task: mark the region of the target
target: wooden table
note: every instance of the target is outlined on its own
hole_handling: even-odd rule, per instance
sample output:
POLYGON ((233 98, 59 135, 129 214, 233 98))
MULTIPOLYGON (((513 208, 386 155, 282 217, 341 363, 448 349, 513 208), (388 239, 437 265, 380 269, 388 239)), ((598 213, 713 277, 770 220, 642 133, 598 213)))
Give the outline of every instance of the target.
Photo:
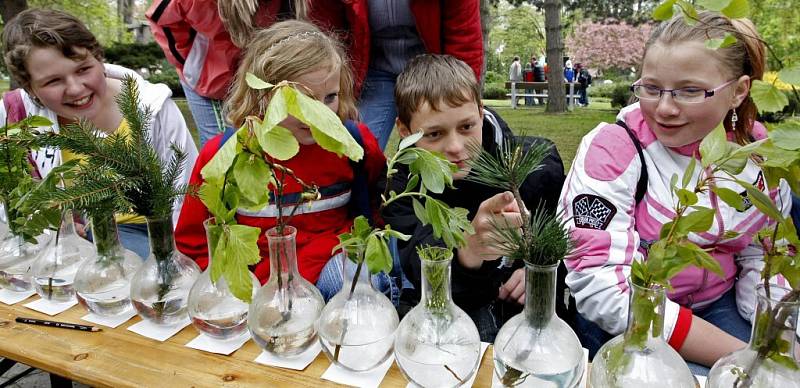
MULTIPOLYGON (((95 333, 16 323, 15 316, 21 316, 89 324, 79 319, 87 313, 79 304, 53 318, 22 306, 39 297, 34 296, 11 307, 0 303, 0 355, 94 387, 238 387, 242 386, 277 387, 326 387, 340 385, 320 378, 330 363, 322 352, 303 372, 264 366, 253 361, 260 353, 260 348, 251 340, 230 356, 216 355, 183 346, 197 336, 196 330, 190 325, 165 342, 155 341, 127 330, 129 326, 142 320, 137 316, 115 329, 103 327, 103 331, 95 333)), ((474 387, 490 387, 492 375, 492 350, 491 345, 483 357, 474 387)), ((407 382, 394 363, 382 382, 380 387, 405 387, 407 382)))

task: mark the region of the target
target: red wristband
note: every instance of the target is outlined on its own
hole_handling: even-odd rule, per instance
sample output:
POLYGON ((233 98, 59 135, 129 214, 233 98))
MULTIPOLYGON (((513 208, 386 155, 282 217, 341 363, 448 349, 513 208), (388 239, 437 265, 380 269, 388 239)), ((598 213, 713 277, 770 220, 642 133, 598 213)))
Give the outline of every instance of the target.
POLYGON ((677 320, 668 343, 672 347, 677 351, 679 351, 687 337, 692 324, 693 312, 688 308, 681 306, 679 312, 677 320))

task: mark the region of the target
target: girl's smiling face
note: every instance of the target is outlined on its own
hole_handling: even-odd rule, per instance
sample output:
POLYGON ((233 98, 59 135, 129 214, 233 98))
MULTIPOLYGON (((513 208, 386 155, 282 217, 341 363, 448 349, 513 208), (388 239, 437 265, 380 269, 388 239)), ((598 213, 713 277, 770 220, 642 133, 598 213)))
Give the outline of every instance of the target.
POLYGON ((74 60, 65 56, 57 49, 50 47, 38 47, 31 50, 26 60, 26 67, 31 79, 30 85, 31 93, 38 98, 39 102, 62 118, 70 120, 78 118, 94 121, 103 111, 107 100, 108 90, 103 64, 99 61, 85 48, 75 47, 74 51, 83 58, 74 60))
POLYGON ((749 93, 750 78, 746 75, 740 76, 725 72, 719 60, 701 41, 691 41, 666 45, 657 42, 647 50, 642 69, 642 78, 637 84, 663 89, 673 89, 690 88, 700 90, 712 90, 735 78, 730 85, 715 91, 714 95, 698 103, 676 102, 669 92, 664 92, 658 100, 640 100, 640 106, 646 122, 661 143, 669 147, 680 147, 700 141, 718 125, 722 122, 730 110, 739 106, 749 93))

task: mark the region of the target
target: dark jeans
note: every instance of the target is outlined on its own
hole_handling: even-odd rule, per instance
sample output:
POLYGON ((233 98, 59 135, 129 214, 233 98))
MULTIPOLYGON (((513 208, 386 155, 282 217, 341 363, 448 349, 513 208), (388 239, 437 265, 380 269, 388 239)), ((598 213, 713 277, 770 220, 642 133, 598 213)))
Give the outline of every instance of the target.
MULTIPOLYGON (((705 308, 693 311, 695 315, 705 320, 729 334, 745 342, 749 342, 751 331, 751 325, 739 315, 736 303, 735 288, 732 288, 719 299, 705 308)), ((602 345, 614 337, 592 322, 587 320, 579 314, 576 318, 577 334, 583 346, 589 350, 590 361, 602 345)), ((708 367, 686 361, 693 374, 705 376, 710 372, 708 367)))

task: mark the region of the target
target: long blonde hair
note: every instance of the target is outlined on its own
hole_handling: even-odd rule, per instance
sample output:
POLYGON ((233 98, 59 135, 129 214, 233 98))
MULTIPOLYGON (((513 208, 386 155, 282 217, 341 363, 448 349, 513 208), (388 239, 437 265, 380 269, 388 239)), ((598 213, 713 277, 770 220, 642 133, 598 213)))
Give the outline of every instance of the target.
MULTIPOLYGON (((708 39, 721 38, 729 31, 735 36, 736 41, 733 45, 715 50, 712 55, 719 60, 721 67, 727 71, 730 78, 735 78, 747 74, 751 80, 761 80, 765 70, 765 47, 753 23, 747 19, 738 19, 732 20, 718 13, 705 11, 698 14, 698 22, 688 26, 681 16, 677 16, 670 20, 662 23, 653 30, 645 48, 645 57, 649 48, 654 44, 670 45, 683 42, 696 41, 704 42, 708 39)), ((750 143, 751 130, 757 115, 756 107, 749 95, 735 110, 741 124, 734 131, 736 142, 740 144, 750 143)), ((733 113, 728 113, 723 121, 726 130, 731 131, 730 117, 733 113)))
MULTIPOLYGON (((259 7, 260 0, 217 0, 218 13, 223 24, 230 35, 233 43, 240 48, 245 48, 249 43, 250 38, 254 33, 258 27, 255 22, 255 18, 259 7)), ((292 0, 289 4, 294 14, 293 16, 298 19, 306 19, 307 7, 305 0, 292 0)))
POLYGON ((353 79, 348 61, 340 42, 321 32, 319 28, 307 22, 295 20, 289 20, 277 23, 265 30, 260 30, 253 35, 235 76, 225 107, 228 113, 227 118, 235 127, 240 127, 249 115, 262 116, 268 104, 267 95, 269 91, 252 89, 246 84, 245 77, 249 71, 263 80, 274 84, 286 80, 294 80, 304 74, 320 69, 340 70, 339 108, 337 113, 342 120, 357 120, 357 113, 353 91, 353 79))

